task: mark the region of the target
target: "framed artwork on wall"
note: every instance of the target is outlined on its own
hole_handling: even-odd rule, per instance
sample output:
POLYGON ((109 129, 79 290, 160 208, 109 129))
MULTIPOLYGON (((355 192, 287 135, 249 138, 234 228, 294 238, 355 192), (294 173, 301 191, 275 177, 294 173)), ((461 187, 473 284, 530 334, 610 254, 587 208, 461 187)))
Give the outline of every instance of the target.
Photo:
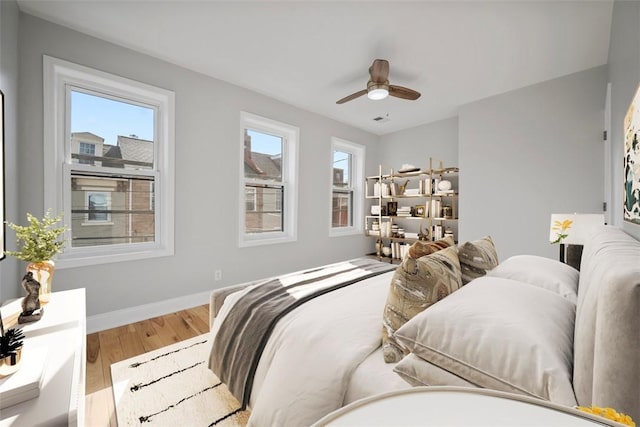
POLYGON ((623 217, 625 221, 640 225, 640 117, 640 84, 639 84, 624 119, 624 155, 623 170, 624 176, 623 217))
POLYGON ((0 91, 0 260, 5 258, 4 252, 6 248, 5 212, 4 177, 4 95, 2 91, 0 91))

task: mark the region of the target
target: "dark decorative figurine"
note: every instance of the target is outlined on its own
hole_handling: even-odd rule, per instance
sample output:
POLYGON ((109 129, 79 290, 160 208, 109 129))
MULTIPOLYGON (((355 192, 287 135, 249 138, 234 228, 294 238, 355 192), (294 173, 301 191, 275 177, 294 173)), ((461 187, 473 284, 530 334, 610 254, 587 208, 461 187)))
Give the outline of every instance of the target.
POLYGON ((22 286, 27 293, 22 302, 22 312, 19 316, 18 320, 19 324, 33 322, 39 320, 43 313, 43 311, 40 306, 39 295, 40 284, 37 280, 33 278, 33 272, 29 272, 23 277, 22 286))

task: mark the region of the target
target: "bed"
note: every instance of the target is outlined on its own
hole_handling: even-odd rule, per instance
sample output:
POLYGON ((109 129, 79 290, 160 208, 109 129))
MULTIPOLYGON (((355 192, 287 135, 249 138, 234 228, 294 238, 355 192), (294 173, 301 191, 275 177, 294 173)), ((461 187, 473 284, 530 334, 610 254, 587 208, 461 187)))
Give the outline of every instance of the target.
MULTIPOLYGON (((532 396, 569 406, 574 404, 608 406, 640 419, 640 337, 637 331, 640 324, 640 243, 615 227, 601 227, 585 247, 580 272, 556 261, 529 256, 513 257, 498 264, 490 237, 422 255, 396 266, 366 258, 352 260, 213 291, 211 298, 211 369, 251 411, 250 426, 290 425, 309 425, 338 408, 365 397, 420 385, 449 385, 487 388, 532 396), (397 325, 387 311, 400 305, 390 286, 404 276, 417 277, 430 262, 459 279, 459 286, 443 291, 441 279, 432 287, 435 299, 420 310, 414 302, 400 304, 411 313, 397 325), (275 293, 286 302, 281 314, 265 295, 275 293), (275 309, 269 321, 257 314, 263 305, 275 309), (397 362, 389 354, 390 342, 402 350, 397 362)), ((399 293, 411 301, 416 292, 409 285, 399 293)))

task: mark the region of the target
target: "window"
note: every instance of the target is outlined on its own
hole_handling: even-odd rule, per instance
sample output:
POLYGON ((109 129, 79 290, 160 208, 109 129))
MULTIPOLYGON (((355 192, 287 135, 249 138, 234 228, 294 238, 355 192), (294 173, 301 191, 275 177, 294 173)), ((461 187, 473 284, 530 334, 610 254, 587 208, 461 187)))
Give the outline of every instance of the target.
POLYGON ((241 116, 241 194, 243 194, 240 219, 240 246, 249 246, 282 242, 295 241, 297 234, 297 219, 296 215, 297 195, 297 147, 299 130, 295 127, 251 114, 243 112, 241 116))
POLYGON ((246 212, 255 212, 257 207, 257 193, 256 188, 251 187, 247 187, 245 186, 246 212))
POLYGON ((50 207, 56 212, 63 212, 66 227, 64 252, 58 256, 57 265, 61 268, 171 255, 173 254, 174 165, 174 145, 173 124, 174 94, 168 91, 64 61, 44 56, 45 130, 45 195, 45 206, 50 207))
POLYGON ((110 219, 111 206, 109 193, 105 192, 86 191, 86 204, 88 212, 86 218, 87 222, 108 222, 110 219))
POLYGON ((84 164, 94 164, 94 162, 88 158, 95 158, 95 146, 96 145, 84 142, 80 142, 79 145, 78 155, 79 163, 84 164), (82 155, 87 155, 85 156, 82 155))
POLYGON ((362 232, 362 208, 364 195, 362 189, 364 178, 364 156, 365 150, 363 146, 336 138, 332 138, 331 161, 331 222, 330 235, 335 236, 351 234, 358 234, 362 232))

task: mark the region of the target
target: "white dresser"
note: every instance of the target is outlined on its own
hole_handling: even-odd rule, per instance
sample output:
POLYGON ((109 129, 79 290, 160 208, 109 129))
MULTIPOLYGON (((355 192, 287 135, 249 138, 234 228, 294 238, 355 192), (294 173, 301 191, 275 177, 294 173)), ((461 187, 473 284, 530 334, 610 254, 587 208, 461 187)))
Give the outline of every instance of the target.
POLYGON ((84 418, 86 355, 86 307, 85 288, 52 293, 50 302, 45 306, 42 319, 34 323, 11 326, 10 322, 21 312, 21 298, 0 308, 5 323, 5 328, 14 327, 22 328, 25 335, 23 355, 31 349, 46 348, 46 360, 42 385, 39 396, 34 398, 0 410, 0 426, 84 426, 84 418))

